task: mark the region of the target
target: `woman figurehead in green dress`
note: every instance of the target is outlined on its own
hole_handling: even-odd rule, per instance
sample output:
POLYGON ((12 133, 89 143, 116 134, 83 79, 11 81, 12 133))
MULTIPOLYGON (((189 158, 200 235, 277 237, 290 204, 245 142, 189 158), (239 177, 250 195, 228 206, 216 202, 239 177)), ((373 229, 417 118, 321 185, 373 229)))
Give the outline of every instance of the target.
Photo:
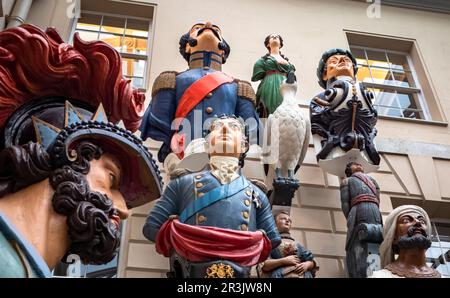
POLYGON ((282 101, 282 96, 280 92, 280 87, 282 83, 286 78, 287 74, 295 71, 295 67, 290 63, 288 58, 282 54, 280 50, 283 46, 283 40, 281 36, 277 34, 270 34, 265 39, 264 44, 268 51, 268 53, 259 59, 254 65, 252 79, 255 82, 261 80, 259 87, 258 85, 257 96, 258 106, 261 118, 269 115, 267 114, 272 114, 281 103, 282 101))

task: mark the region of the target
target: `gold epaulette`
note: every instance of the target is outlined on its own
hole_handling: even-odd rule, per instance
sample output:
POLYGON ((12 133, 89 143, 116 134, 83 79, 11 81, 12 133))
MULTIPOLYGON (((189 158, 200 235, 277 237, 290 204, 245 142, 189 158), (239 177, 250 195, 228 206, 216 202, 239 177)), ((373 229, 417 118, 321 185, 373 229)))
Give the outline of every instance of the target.
POLYGON ((170 176, 170 180, 173 180, 188 174, 194 173, 193 172, 187 169, 183 168, 178 168, 180 169, 176 169, 172 171, 171 170, 170 176))
POLYGON ((154 97, 159 91, 164 90, 171 89, 175 89, 176 85, 176 76, 178 73, 174 71, 167 71, 163 72, 155 79, 152 90, 152 97, 154 97))
POLYGON ((251 101, 255 107, 256 105, 256 95, 251 84, 249 82, 237 79, 235 80, 238 86, 238 92, 237 90, 238 96, 251 101))
POLYGON ((258 179, 251 178, 249 179, 248 179, 252 184, 259 188, 267 195, 268 189, 265 183, 262 181, 258 179))

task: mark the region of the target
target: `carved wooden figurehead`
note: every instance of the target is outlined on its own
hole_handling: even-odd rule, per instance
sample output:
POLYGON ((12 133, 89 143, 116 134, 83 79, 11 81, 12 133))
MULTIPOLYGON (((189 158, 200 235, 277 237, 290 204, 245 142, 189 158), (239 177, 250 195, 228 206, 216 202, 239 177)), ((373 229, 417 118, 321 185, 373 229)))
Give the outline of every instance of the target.
POLYGON ((159 198, 162 190, 162 181, 159 170, 151 154, 140 139, 131 133, 140 126, 145 96, 131 86, 130 81, 123 79, 119 52, 103 42, 84 42, 76 34, 73 46, 65 43, 53 28, 43 31, 32 25, 23 25, 19 27, 0 32, 0 244, 0 267, 7 263, 11 267, 0 271, 0 277, 45 277, 66 254, 77 254, 84 263, 103 264, 113 259, 120 244, 120 221, 128 217, 128 210, 159 198), (128 131, 115 124, 122 120, 128 131))

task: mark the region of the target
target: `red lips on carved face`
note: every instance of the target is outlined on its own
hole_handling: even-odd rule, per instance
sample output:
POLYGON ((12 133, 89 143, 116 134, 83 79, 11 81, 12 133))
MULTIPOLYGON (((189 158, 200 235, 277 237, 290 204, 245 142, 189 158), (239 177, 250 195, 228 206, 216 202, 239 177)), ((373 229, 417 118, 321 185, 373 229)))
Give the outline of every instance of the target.
POLYGON ((231 141, 233 140, 232 137, 227 134, 223 134, 219 136, 219 139, 225 141, 231 141))

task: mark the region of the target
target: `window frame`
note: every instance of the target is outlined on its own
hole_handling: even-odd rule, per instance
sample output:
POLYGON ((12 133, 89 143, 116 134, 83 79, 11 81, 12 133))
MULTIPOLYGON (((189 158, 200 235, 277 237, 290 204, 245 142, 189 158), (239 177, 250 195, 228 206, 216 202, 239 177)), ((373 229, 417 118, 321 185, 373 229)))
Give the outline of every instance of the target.
MULTIPOLYGON (((450 259, 448 262, 447 259, 448 257, 446 256, 441 243, 441 238, 438 231, 437 226, 441 225, 450 226, 450 221, 445 219, 434 219, 432 218, 430 219, 432 227, 431 226, 433 238, 432 236, 432 241, 438 243, 439 247, 434 247, 440 249, 441 253, 439 257, 443 259, 444 263, 439 265, 443 265, 447 267, 447 271, 449 272, 449 275, 446 275, 446 277, 450 277, 450 259)), ((446 238, 449 238, 449 241, 444 241, 450 243, 450 235, 445 235, 446 238)), ((436 259, 431 259, 434 261, 438 260, 435 258, 436 259)), ((430 258, 427 257, 427 262, 430 258)), ((435 265, 435 263, 432 264, 435 265)))
MULTIPOLYGON (((360 82, 366 88, 370 88, 383 89, 396 92, 396 94, 400 92, 406 94, 416 95, 417 99, 415 104, 420 106, 416 109, 407 109, 421 114, 424 116, 420 118, 413 118, 405 117, 403 110, 405 109, 400 109, 401 117, 379 114, 379 116, 391 119, 403 119, 425 121, 432 121, 431 114, 422 90, 423 90, 412 59, 409 52, 399 51, 383 48, 377 48, 368 46, 356 45, 352 45, 349 41, 349 46, 350 50, 355 49, 364 51, 364 59, 367 63, 362 65, 358 64, 358 67, 367 67, 369 71, 371 80, 373 78, 372 71, 372 67, 367 64, 369 58, 367 54, 367 50, 385 54, 386 59, 385 62, 390 63, 388 54, 402 55, 406 58, 408 65, 415 87, 407 87, 395 85, 384 84, 369 82, 360 82)), ((385 68, 395 80, 394 72, 390 66, 389 69, 385 68)), ((374 104, 376 106, 384 108, 389 108, 398 109, 394 107, 382 106, 374 104)), ((401 107, 397 95, 395 100, 396 100, 398 106, 401 107)))
MULTIPOLYGON (((151 51, 153 44, 153 39, 151 38, 153 35, 153 27, 154 15, 152 18, 148 18, 136 17, 132 15, 124 15, 98 11, 86 10, 80 9, 80 16, 84 14, 96 15, 101 17, 101 21, 99 25, 99 31, 82 29, 82 31, 86 32, 97 33, 97 39, 98 41, 101 33, 102 33, 101 29, 103 24, 104 17, 112 17, 121 18, 125 20, 124 30, 123 34, 119 34, 109 33, 112 35, 117 36, 121 36, 121 38, 127 37, 144 39, 145 37, 126 34, 126 27, 129 19, 145 21, 148 21, 149 25, 147 32, 148 32, 147 41, 146 55, 130 53, 125 53, 119 52, 121 58, 125 59, 129 59, 140 60, 145 61, 145 64, 143 78, 143 87, 136 88, 140 91, 145 93, 148 89, 149 75, 150 60, 151 56, 151 51)), ((70 35, 69 43, 73 45, 73 40, 75 32, 77 32, 78 19, 74 17, 70 35)), ((127 76, 123 75, 124 78, 130 80, 136 76, 127 76)), ((135 78, 141 78, 140 76, 135 78)))

